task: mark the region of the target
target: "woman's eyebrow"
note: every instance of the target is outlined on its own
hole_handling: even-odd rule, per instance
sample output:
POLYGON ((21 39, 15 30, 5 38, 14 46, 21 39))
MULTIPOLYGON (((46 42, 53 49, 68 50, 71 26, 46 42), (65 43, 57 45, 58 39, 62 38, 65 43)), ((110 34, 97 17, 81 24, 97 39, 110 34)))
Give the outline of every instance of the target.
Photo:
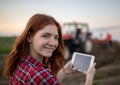
POLYGON ((59 36, 58 34, 54 34, 47 32, 43 33, 42 34, 52 35, 59 36))

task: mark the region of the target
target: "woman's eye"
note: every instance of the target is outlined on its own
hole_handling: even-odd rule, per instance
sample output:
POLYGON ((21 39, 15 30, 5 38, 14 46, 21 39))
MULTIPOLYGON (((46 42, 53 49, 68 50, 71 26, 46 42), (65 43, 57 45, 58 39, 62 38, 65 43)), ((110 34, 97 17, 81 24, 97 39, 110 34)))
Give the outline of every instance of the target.
POLYGON ((57 36, 55 36, 55 39, 58 40, 60 38, 57 36))
POLYGON ((48 38, 49 38, 49 35, 44 35, 41 37, 48 38))

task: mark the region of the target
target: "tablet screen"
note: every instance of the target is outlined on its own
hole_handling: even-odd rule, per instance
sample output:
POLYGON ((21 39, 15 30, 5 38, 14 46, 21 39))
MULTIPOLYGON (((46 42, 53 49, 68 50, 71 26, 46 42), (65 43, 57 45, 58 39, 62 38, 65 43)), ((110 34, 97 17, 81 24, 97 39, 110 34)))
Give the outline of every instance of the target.
POLYGON ((74 68, 80 71, 86 71, 87 73, 87 71, 91 65, 92 65, 94 60, 94 56, 92 55, 85 54, 76 52, 73 53, 72 62, 72 68, 74 68))

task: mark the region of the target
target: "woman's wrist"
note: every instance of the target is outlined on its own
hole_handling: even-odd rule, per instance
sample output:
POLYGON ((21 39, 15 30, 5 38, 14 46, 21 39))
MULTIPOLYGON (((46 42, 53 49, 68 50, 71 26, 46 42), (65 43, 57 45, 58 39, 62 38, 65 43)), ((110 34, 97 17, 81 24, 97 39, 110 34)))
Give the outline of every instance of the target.
POLYGON ((67 71, 63 66, 62 70, 64 75, 68 75, 68 72, 67 71))
POLYGON ((94 77, 94 75, 87 75, 86 78, 88 78, 93 79, 94 77))
POLYGON ((86 76, 86 80, 85 85, 92 85, 93 79, 93 77, 91 76, 86 76))
POLYGON ((57 77, 59 81, 59 82, 63 82, 62 81, 66 75, 65 69, 63 68, 58 72, 57 77))

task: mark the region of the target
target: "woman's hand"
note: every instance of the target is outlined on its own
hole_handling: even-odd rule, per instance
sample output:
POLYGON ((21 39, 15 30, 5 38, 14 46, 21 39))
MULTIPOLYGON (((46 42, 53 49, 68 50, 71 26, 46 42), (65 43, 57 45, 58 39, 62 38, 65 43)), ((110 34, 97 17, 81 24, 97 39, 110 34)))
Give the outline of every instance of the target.
POLYGON ((71 65, 71 61, 72 60, 68 61, 68 63, 66 63, 63 69, 64 73, 66 74, 70 74, 76 70, 72 68, 71 65))
POLYGON ((58 71, 57 77, 60 83, 61 81, 62 83, 62 81, 67 74, 70 74, 75 70, 71 68, 71 60, 66 64, 65 65, 59 72, 58 71))
POLYGON ((86 76, 91 76, 92 77, 93 76, 94 78, 95 71, 95 67, 96 63, 92 63, 94 64, 89 68, 87 72, 83 71, 80 72, 86 76))
POLYGON ((94 64, 88 69, 87 73, 87 77, 89 77, 93 78, 96 70, 95 67, 96 63, 92 63, 94 64))
POLYGON ((96 63, 93 63, 93 64, 88 70, 86 74, 86 80, 85 85, 92 85, 93 80, 95 73, 96 69, 95 68, 96 63))

